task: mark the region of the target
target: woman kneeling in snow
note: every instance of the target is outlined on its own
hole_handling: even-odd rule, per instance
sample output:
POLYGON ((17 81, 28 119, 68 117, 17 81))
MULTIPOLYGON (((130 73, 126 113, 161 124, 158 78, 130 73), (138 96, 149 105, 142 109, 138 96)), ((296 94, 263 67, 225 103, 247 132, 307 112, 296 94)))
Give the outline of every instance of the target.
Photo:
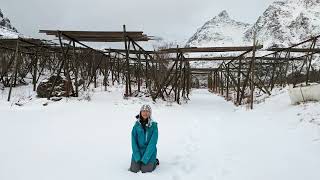
POLYGON ((129 170, 136 173, 141 170, 142 173, 151 172, 155 169, 158 164, 159 166, 159 161, 156 156, 157 156, 157 147, 156 147, 158 139, 158 130, 157 123, 152 120, 151 115, 152 111, 150 105, 143 105, 140 110, 140 113, 136 117, 137 120, 132 130, 131 136, 132 142, 132 154, 131 165, 129 170))

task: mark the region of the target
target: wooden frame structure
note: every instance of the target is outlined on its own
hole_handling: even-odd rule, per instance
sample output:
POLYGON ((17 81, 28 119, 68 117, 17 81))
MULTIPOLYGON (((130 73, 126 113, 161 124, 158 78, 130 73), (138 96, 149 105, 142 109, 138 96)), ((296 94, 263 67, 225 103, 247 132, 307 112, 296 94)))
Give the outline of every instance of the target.
POLYGON ((208 79, 208 87, 210 91, 219 94, 228 100, 232 100, 236 105, 249 104, 252 109, 254 98, 262 93, 271 94, 272 89, 277 86, 284 86, 288 84, 296 85, 302 83, 308 84, 320 81, 320 72, 313 65, 313 61, 320 50, 317 44, 319 35, 287 48, 271 48, 267 50, 268 54, 261 55, 263 47, 258 45, 255 40, 252 46, 219 47, 193 47, 160 49, 156 51, 146 51, 137 42, 152 40, 153 36, 147 36, 141 31, 127 31, 125 24, 122 31, 73 31, 51 30, 42 30, 38 31, 57 38, 58 42, 29 38, 7 39, 0 39, 0 83, 9 88, 8 101, 10 101, 11 93, 13 88, 24 83, 25 78, 32 78, 33 89, 35 91, 40 78, 43 74, 50 74, 56 78, 52 85, 48 100, 52 96, 58 76, 63 76, 75 87, 70 87, 70 94, 77 97, 80 90, 86 90, 92 83, 94 87, 98 87, 98 80, 102 78, 102 83, 106 91, 108 86, 115 83, 125 84, 124 97, 137 96, 142 93, 156 101, 156 99, 171 100, 179 103, 183 100, 189 100, 189 96, 192 86, 192 77, 199 75, 205 75, 208 79), (88 46, 83 42, 121 42, 125 45, 123 49, 110 49, 99 50, 88 46), (192 68, 190 63, 198 61, 213 61, 221 63, 218 67, 200 68, 192 68), (186 56, 195 53, 219 53, 219 56, 211 57, 186 56), (221 53, 230 53, 239 52, 238 56, 221 56, 221 53))
POLYGON ((320 82, 320 71, 315 69, 312 65, 312 61, 314 60, 314 55, 320 52, 318 48, 316 48, 316 43, 320 36, 316 36, 307 40, 287 48, 274 48, 268 49, 271 53, 259 57, 255 57, 256 52, 260 47, 253 48, 250 57, 246 56, 249 52, 246 52, 231 60, 227 60, 223 59, 221 65, 217 68, 210 70, 208 78, 208 86, 210 90, 223 96, 228 100, 232 100, 237 105, 248 103, 251 109, 253 108, 254 97, 262 93, 269 94, 269 96, 276 85, 282 87, 288 84, 293 84, 294 86, 299 83, 306 83, 307 86, 311 82, 320 82))

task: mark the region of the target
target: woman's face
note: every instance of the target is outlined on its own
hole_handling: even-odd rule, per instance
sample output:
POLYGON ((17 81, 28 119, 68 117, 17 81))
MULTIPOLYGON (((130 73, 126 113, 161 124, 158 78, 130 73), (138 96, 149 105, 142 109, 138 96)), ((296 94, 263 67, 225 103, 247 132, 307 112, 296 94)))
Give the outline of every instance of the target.
POLYGON ((141 115, 143 118, 144 119, 148 119, 150 115, 150 112, 148 111, 141 111, 141 115))

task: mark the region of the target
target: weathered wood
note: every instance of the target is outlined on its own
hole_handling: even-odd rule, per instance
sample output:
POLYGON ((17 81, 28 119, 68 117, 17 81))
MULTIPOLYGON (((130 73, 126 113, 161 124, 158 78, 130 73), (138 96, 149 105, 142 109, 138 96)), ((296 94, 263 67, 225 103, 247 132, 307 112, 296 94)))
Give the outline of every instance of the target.
MULTIPOLYGON (((202 47, 181 48, 176 48, 164 49, 160 50, 160 52, 173 53, 181 52, 182 53, 188 53, 213 52, 225 52, 242 51, 250 51, 254 48, 251 46, 239 46, 237 47, 206 47, 200 48, 202 47)), ((257 46, 256 49, 261 49, 264 47, 261 45, 259 46, 257 46)))
POLYGON ((10 101, 11 99, 11 95, 14 82, 15 77, 16 79, 17 73, 18 60, 19 52, 19 42, 21 41, 17 40, 16 41, 16 49, 14 59, 14 72, 11 76, 10 88, 9 90, 8 97, 7 101, 10 101))

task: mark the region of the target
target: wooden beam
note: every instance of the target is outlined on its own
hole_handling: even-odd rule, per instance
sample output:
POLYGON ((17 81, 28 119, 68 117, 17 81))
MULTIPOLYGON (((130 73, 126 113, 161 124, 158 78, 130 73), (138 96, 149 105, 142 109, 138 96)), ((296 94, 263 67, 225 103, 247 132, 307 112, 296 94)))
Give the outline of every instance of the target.
MULTIPOLYGON (((249 51, 253 50, 254 47, 252 46, 240 46, 236 47, 199 47, 181 48, 173 48, 159 50, 161 51, 159 52, 174 53, 180 52, 185 53, 190 53, 207 52, 225 52, 242 51, 249 51)), ((259 46, 257 46, 256 49, 261 49, 264 47, 261 45, 259 46)))

